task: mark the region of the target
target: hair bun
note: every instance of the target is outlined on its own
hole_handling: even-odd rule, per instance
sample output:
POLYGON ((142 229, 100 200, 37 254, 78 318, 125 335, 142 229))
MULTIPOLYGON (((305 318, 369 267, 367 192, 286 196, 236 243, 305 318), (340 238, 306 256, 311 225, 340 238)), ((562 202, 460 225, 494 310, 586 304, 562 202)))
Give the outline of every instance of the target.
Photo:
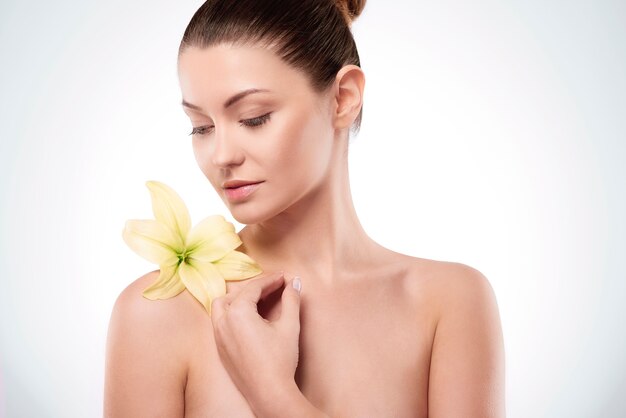
POLYGON ((333 0, 342 13, 349 27, 353 21, 361 14, 365 6, 366 0, 333 0))

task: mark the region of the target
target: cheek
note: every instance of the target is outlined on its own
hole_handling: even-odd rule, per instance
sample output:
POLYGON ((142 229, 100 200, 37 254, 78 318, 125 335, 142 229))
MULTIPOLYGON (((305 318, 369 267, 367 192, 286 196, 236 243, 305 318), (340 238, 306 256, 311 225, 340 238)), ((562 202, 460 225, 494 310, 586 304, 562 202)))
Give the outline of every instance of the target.
POLYGON ((304 181, 311 181, 311 177, 319 177, 324 171, 328 165, 331 150, 332 138, 332 132, 328 131, 329 122, 325 120, 319 115, 304 110, 293 114, 289 118, 285 118, 285 123, 276 127, 275 136, 277 146, 273 147, 273 153, 267 156, 273 167, 283 174, 282 178, 285 183, 295 183, 299 180, 304 181))
POLYGON ((332 146, 332 140, 333 136, 331 132, 327 130, 328 124, 318 118, 309 121, 306 127, 300 133, 299 140, 296 149, 293 150, 294 154, 293 159, 298 162, 297 166, 292 167, 295 175, 299 175, 302 181, 310 183, 310 187, 318 184, 327 173, 331 162, 332 146))

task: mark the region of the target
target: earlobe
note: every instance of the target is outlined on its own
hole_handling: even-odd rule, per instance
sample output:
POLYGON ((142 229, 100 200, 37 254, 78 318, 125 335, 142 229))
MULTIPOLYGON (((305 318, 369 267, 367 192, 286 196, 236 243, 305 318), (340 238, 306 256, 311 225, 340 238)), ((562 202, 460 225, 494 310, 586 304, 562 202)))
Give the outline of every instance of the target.
POLYGON ((358 116, 362 106, 365 78, 364 74, 360 67, 353 65, 346 65, 337 74, 335 83, 336 87, 335 92, 335 98, 337 106, 335 116, 335 128, 341 129, 345 128, 349 128, 358 116))

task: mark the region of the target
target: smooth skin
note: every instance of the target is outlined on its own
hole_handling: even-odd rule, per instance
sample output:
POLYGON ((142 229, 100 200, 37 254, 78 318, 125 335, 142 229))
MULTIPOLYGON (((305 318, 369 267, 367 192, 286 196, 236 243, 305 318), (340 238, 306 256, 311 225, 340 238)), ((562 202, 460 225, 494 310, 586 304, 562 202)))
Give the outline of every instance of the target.
POLYGON ((358 220, 351 196, 348 174, 348 132, 362 105, 365 78, 360 68, 349 64, 340 70, 332 86, 322 93, 313 90, 305 73, 290 67, 268 48, 222 44, 205 49, 189 48, 179 58, 179 77, 185 110, 196 130, 192 142, 197 163, 235 218, 246 226, 239 233, 243 251, 259 262, 265 273, 249 280, 227 283, 227 294, 215 300, 211 318, 186 290, 174 298, 154 302, 141 297, 142 290, 158 277, 158 271, 147 273, 122 291, 113 308, 107 343, 104 412, 105 417, 359 417, 504 418, 504 346, 497 302, 489 281, 478 271, 466 265, 412 257, 386 249, 369 238, 358 220), (220 185, 231 179, 262 181, 257 190, 244 201, 230 202, 220 185), (226 108, 224 104, 236 94, 250 89, 267 90, 246 94, 226 108), (300 294, 290 285, 295 275, 301 278, 300 294))

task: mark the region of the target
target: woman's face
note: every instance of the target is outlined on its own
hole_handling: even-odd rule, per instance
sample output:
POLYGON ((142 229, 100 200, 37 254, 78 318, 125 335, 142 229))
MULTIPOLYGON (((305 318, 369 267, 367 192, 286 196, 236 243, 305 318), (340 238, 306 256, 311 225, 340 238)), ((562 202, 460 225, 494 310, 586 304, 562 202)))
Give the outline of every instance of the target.
POLYGON ((322 184, 330 168, 334 149, 331 95, 317 93, 311 88, 306 75, 285 63, 272 51, 261 48, 222 45, 202 49, 190 47, 180 55, 178 70, 184 109, 194 127, 192 139, 194 153, 199 166, 236 219, 243 224, 257 223, 277 215, 322 184), (233 188, 240 181, 258 184, 233 188))

